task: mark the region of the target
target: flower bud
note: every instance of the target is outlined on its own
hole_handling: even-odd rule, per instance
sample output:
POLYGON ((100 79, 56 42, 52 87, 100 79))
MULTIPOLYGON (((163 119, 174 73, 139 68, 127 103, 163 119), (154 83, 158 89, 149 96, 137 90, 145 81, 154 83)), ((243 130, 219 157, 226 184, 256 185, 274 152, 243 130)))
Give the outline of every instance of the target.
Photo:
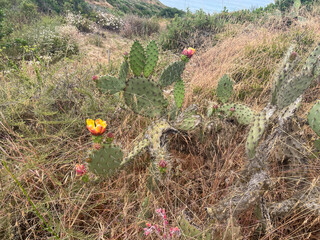
POLYGON ((98 80, 98 76, 96 75, 95 74, 92 78, 93 82, 94 81, 98 80))
POLYGON ((76 167, 75 168, 77 176, 83 176, 86 172, 85 166, 82 164, 76 164, 76 167))

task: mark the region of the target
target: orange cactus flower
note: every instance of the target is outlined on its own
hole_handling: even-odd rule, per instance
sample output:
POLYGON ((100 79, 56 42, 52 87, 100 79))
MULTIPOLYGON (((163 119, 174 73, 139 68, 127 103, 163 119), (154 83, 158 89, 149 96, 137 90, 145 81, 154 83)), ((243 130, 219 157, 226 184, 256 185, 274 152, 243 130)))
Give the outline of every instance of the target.
POLYGON ((107 121, 103 121, 100 119, 95 120, 95 121, 91 119, 87 119, 87 128, 91 133, 91 134, 95 136, 99 136, 103 134, 106 130, 107 125, 106 122, 107 121))

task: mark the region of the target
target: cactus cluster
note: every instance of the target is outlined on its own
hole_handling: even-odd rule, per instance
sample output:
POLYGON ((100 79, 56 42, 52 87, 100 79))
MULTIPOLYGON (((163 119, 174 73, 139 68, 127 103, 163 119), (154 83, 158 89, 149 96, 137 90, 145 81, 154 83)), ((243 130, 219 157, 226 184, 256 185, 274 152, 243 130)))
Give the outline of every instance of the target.
MULTIPOLYGON (((319 62, 320 48, 318 45, 314 50, 309 56, 306 61, 300 73, 297 74, 292 71, 288 72, 286 68, 281 71, 283 71, 282 78, 277 79, 275 86, 275 90, 273 96, 273 103, 275 103, 280 110, 288 106, 296 100, 300 96, 304 93, 304 92, 310 85, 317 75, 319 70, 319 62)), ((286 60, 289 61, 290 59, 286 60)))
POLYGON ((184 84, 181 78, 181 76, 185 68, 185 61, 181 61, 175 62, 167 67, 162 73, 157 83, 149 79, 153 72, 157 64, 159 57, 159 52, 156 42, 152 41, 146 46, 146 51, 139 41, 135 41, 132 46, 129 55, 129 63, 126 55, 125 60, 122 64, 120 69, 118 78, 111 76, 103 76, 96 80, 96 86, 103 92, 113 94, 124 90, 124 98, 125 102, 135 113, 152 118, 157 118, 161 117, 167 113, 167 108, 169 105, 163 94, 163 88, 168 86, 176 82, 174 93, 176 107, 181 108, 184 100, 184 84), (128 75, 130 76, 130 68, 134 77, 127 79, 128 75))
POLYGON ((162 116, 166 112, 166 108, 168 104, 168 102, 164 97, 161 89, 158 84, 150 80, 143 78, 131 78, 127 83, 124 93, 124 98, 126 103, 135 113, 153 118, 162 116))
MULTIPOLYGON (((224 114, 226 116, 235 118, 238 122, 239 123, 243 125, 248 125, 253 121, 255 112, 252 110, 247 106, 242 104, 232 103, 227 103, 230 99, 233 93, 233 87, 234 83, 230 78, 229 76, 225 74, 219 81, 216 92, 218 97, 219 101, 223 103, 219 108, 219 112, 224 114)), ((208 111, 208 115, 212 115, 214 106, 212 105, 208 111)))

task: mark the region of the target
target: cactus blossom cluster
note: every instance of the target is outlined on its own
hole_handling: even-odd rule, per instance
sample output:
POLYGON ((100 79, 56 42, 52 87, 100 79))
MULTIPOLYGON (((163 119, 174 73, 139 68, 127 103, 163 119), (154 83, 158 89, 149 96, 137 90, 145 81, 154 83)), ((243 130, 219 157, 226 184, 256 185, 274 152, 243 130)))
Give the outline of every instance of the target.
POLYGON ((180 236, 181 234, 181 232, 179 228, 177 227, 168 227, 168 222, 166 218, 166 213, 164 208, 155 209, 158 216, 160 216, 163 222, 163 226, 156 225, 158 224, 153 225, 149 223, 146 223, 147 228, 144 228, 144 232, 145 236, 147 236, 154 232, 158 237, 159 239, 166 240, 170 240, 180 236))

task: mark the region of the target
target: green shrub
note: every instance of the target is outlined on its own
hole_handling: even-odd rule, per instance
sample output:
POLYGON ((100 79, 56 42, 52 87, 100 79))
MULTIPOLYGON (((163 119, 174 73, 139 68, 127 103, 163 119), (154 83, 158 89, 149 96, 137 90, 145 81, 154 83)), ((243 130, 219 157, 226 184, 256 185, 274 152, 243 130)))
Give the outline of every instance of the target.
POLYGON ((130 38, 134 36, 149 36, 154 33, 159 32, 160 26, 157 20, 156 19, 152 19, 142 18, 137 16, 131 15, 125 17, 123 26, 120 32, 122 36, 130 38))
POLYGON ((176 15, 181 17, 185 15, 185 12, 176 8, 175 8, 168 7, 163 9, 159 12, 158 16, 166 18, 174 18, 176 15))
POLYGON ((59 26, 61 26, 61 18, 54 18, 44 17, 37 22, 33 24, 28 26, 24 26, 21 30, 13 32, 11 35, 3 38, 3 41, 0 47, 5 47, 5 50, 1 54, 5 54, 9 61, 14 62, 18 62, 21 60, 31 60, 36 59, 41 56, 47 56, 54 62, 66 56, 70 56, 74 54, 78 53, 78 46, 74 39, 67 35, 61 32, 59 26))
MULTIPOLYGON (((216 24, 214 17, 209 14, 206 14, 204 11, 200 10, 194 14, 188 11, 185 16, 181 17, 177 16, 167 25, 167 30, 161 34, 160 41, 163 49, 180 49, 188 45, 195 47, 203 44, 204 38, 198 37, 202 35, 208 36, 214 32, 216 24)), ((222 25, 222 30, 225 25, 222 25)))

